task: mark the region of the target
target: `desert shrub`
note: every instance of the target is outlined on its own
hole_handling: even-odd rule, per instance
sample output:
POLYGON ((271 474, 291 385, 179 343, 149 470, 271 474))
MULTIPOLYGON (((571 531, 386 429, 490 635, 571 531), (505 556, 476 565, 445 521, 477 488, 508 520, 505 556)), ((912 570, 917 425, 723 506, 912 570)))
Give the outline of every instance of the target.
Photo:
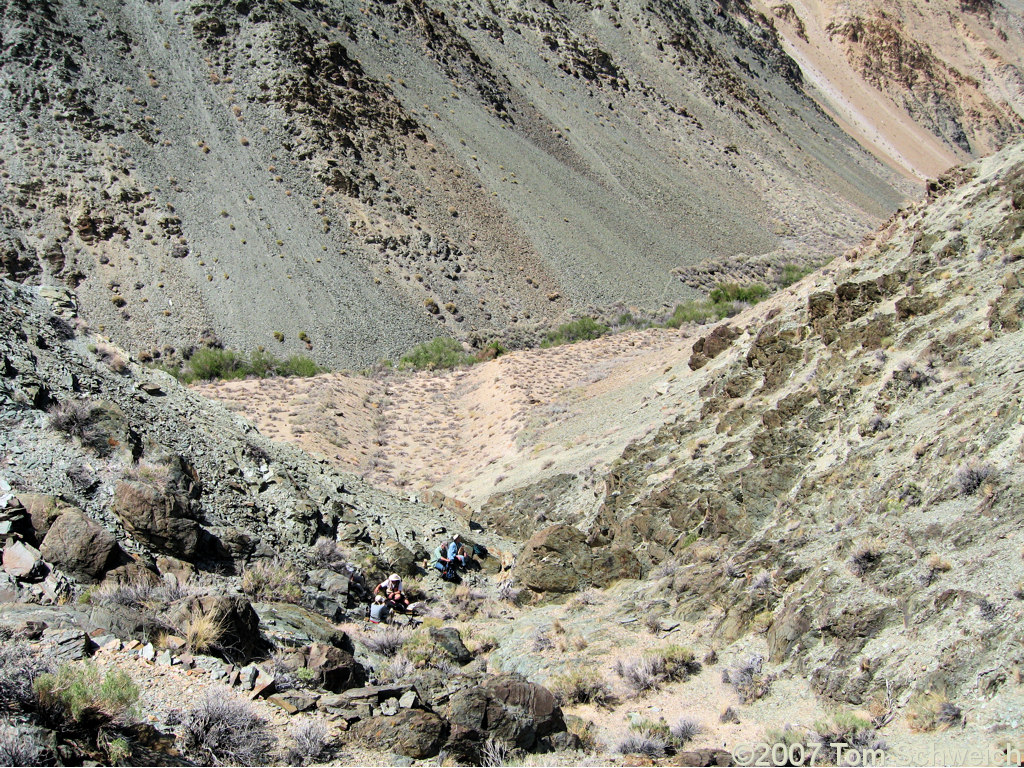
POLYGON ((537 629, 534 633, 531 639, 531 649, 535 652, 540 652, 551 649, 554 645, 553 641, 547 633, 537 629))
POLYGON ((700 670, 700 663, 696 661, 693 651, 686 647, 673 644, 665 647, 655 652, 653 657, 661 660, 664 678, 669 681, 683 680, 700 670))
POLYGON ((568 323, 561 325, 554 331, 547 334, 540 346, 546 348, 587 340, 596 339, 610 331, 609 327, 597 321, 590 317, 584 316, 568 323))
POLYGON ((61 664, 54 673, 43 673, 35 679, 33 687, 41 705, 49 711, 62 714, 66 719, 76 722, 100 720, 107 721, 132 717, 139 693, 138 688, 123 670, 111 669, 104 674, 93 662, 61 664))
POLYGON ((893 380, 919 390, 938 380, 934 375, 917 367, 910 360, 905 360, 898 365, 892 376, 893 380))
POLYGON ((955 474, 955 484, 961 495, 966 496, 974 494, 984 483, 994 478, 996 474, 995 468, 991 464, 985 463, 971 462, 960 467, 955 474))
POLYGON ((569 601, 566 606, 568 612, 576 613, 581 611, 588 607, 604 603, 605 599, 602 593, 598 590, 593 588, 589 588, 576 596, 569 601))
POLYGON ((387 627, 379 631, 365 634, 360 638, 369 651, 387 657, 394 657, 412 638, 411 633, 404 629, 393 627, 387 627))
POLYGON ((185 620, 183 625, 179 628, 182 632, 188 648, 192 653, 206 653, 215 647, 225 632, 225 628, 222 617, 213 613, 205 613, 200 610, 191 610, 185 620))
POLYGON ((318 538, 313 547, 311 558, 312 565, 316 568, 327 568, 329 569, 342 566, 346 563, 346 559, 344 555, 333 538, 323 536, 318 538))
POLYGON ((680 745, 684 745, 690 742, 704 730, 698 721, 685 717, 681 717, 669 730, 671 737, 680 745))
POLYGON ((615 749, 617 753, 625 755, 632 754, 639 754, 654 758, 665 757, 667 744, 662 736, 648 732, 636 732, 628 734, 616 744, 615 749))
POLYGON ((307 356, 294 355, 282 360, 262 349, 255 350, 247 356, 241 352, 215 347, 205 347, 196 351, 180 369, 162 365, 155 366, 184 382, 243 379, 250 377, 266 378, 278 376, 287 377, 309 377, 326 371, 307 356))
POLYGON ((183 713, 181 725, 181 746, 186 755, 202 764, 259 765, 275 762, 272 752, 277 740, 270 734, 265 721, 256 715, 249 704, 229 698, 208 694, 199 704, 183 713))
POLYGON ((672 314, 663 325, 668 328, 677 328, 686 323, 702 324, 712 321, 717 321, 736 314, 737 309, 732 302, 718 304, 708 301, 688 301, 676 305, 672 314))
POLYGON ((48 408, 49 424, 51 428, 66 435, 79 438, 83 443, 90 444, 102 437, 100 430, 92 423, 97 410, 97 404, 84 400, 66 400, 48 408))
POLYGON ((292 566, 281 561, 262 561, 247 567, 242 574, 241 583, 241 590, 254 601, 270 600, 280 602, 298 603, 302 596, 299 575, 292 566))
POLYGON ((8 637, 0 646, 0 706, 5 709, 14 706, 26 709, 35 701, 34 684, 41 675, 53 672, 54 667, 51 661, 45 657, 33 654, 28 644, 23 641, 11 642, 8 637))
POLYGON ((563 705, 570 705, 584 703, 591 703, 601 706, 608 706, 615 700, 609 685, 595 670, 588 670, 578 669, 555 676, 552 680, 550 687, 563 705))
MULTIPOLYGON (((816 740, 823 745, 824 754, 819 756, 822 761, 833 765, 838 764, 840 755, 837 748, 830 745, 841 744, 849 752, 873 753, 886 750, 887 745, 880 737, 870 721, 852 714, 843 712, 835 714, 830 721, 815 724, 816 740)), ((874 762, 867 756, 864 763, 869 764, 874 762)))
POLYGON ((328 728, 322 721, 312 718, 303 718, 290 728, 289 733, 295 743, 292 753, 298 758, 300 763, 314 762, 323 754, 327 747, 328 728))
POLYGON ((739 716, 735 708, 729 705, 721 714, 720 717, 720 722, 738 724, 740 721, 739 716))
POLYGON ((245 378, 246 361, 239 353, 229 350, 213 348, 203 348, 196 351, 188 361, 188 371, 185 376, 190 380, 227 380, 245 378))
POLYGON ((960 707, 949 700, 944 690, 938 689, 921 692, 914 695, 908 704, 906 719, 911 730, 927 732, 938 730, 945 730, 962 722, 963 716, 960 707))
POLYGON ((792 263, 787 263, 782 266, 780 275, 778 282, 781 287, 787 287, 797 282, 809 273, 813 271, 813 267, 808 267, 802 266, 792 263))
POLYGON ((763 670, 763 659, 759 654, 755 654, 737 667, 723 672, 722 681, 733 686, 743 704, 749 704, 769 694, 771 686, 775 679, 773 675, 764 675, 763 670))
POLYGON ((638 693, 659 689, 665 682, 682 680, 700 669, 700 664, 696 661, 693 653, 690 649, 676 645, 670 645, 639 658, 617 660, 614 668, 616 672, 632 690, 638 693))
POLYGON ((493 768, 509 765, 521 755, 521 751, 506 741, 490 735, 483 744, 480 753, 480 765, 493 768))
POLYGON ((418 345, 399 360, 399 367, 404 369, 429 370, 451 369, 460 366, 473 364, 476 360, 473 356, 465 352, 458 341, 449 337, 438 337, 428 342, 418 345))
POLYGON ((764 284, 756 283, 742 285, 735 283, 721 283, 709 293, 709 298, 712 303, 718 304, 728 302, 741 302, 751 304, 755 304, 769 294, 769 290, 764 284))
POLYGON ((88 594, 88 602, 93 605, 118 605, 141 611, 156 612, 171 602, 202 593, 202 588, 190 582, 182 581, 169 582, 163 581, 155 584, 147 580, 140 579, 121 583, 105 583, 91 589, 88 594))
POLYGON ((851 555, 850 562, 850 569, 853 574, 858 576, 862 576, 876 566, 880 560, 884 551, 884 545, 879 539, 872 539, 863 542, 856 547, 851 555))
POLYGON ((647 657, 628 659, 618 659, 615 664, 614 669, 617 675, 636 693, 641 693, 659 688, 661 684, 664 670, 663 665, 660 661, 647 657))
POLYGON ((0 722, 0 765, 7 766, 32 766, 43 765, 43 747, 38 741, 35 734, 21 731, 17 728, 4 722, 0 722))
POLYGON ((380 670, 381 675, 386 679, 390 681, 400 681, 412 675, 416 670, 416 666, 408 657, 401 653, 396 653, 387 661, 380 670))

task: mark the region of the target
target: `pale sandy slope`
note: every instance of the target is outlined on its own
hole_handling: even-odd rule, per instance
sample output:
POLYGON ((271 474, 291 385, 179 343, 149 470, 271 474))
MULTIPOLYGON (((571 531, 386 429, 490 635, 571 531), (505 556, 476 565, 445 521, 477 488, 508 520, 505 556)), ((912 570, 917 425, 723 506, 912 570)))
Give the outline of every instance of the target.
POLYGON ((336 372, 307 379, 271 379, 208 384, 197 388, 202 393, 226 402, 271 438, 294 443, 381 484, 410 491, 437 490, 475 506, 495 492, 508 490, 563 472, 585 475, 604 469, 631 440, 641 437, 679 410, 684 401, 694 396, 683 388, 693 335, 687 331, 648 330, 548 349, 518 351, 472 367, 449 372, 391 373, 371 378, 336 372))
MULTIPOLYGON (((866 81, 850 64, 840 36, 830 34, 829 27, 855 17, 868 18, 880 12, 892 19, 910 40, 923 44, 944 64, 967 78, 961 84, 1021 115, 1024 110, 1024 93, 1018 79, 1023 56, 1016 42, 1020 27, 1010 22, 1021 9, 1010 3, 1004 11, 997 3, 991 15, 965 13, 958 3, 939 1, 927 3, 904 0, 884 3, 870 0, 755 0, 754 6, 774 20, 786 50, 800 65, 810 94, 851 135, 876 156, 912 179, 934 178, 955 163, 964 161, 967 156, 915 122, 903 106, 866 81)), ((984 146, 981 152, 991 152, 996 147, 984 146)))

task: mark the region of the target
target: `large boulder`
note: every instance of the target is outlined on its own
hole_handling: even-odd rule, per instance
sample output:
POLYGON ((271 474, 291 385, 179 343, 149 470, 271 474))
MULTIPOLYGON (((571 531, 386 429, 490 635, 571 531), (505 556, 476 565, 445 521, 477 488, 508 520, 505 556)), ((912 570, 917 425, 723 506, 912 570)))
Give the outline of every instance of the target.
POLYGON ((317 674, 323 688, 335 693, 364 685, 366 681, 366 672, 350 653, 332 645, 321 643, 315 643, 309 647, 306 656, 306 666, 317 674))
POLYGON ((419 760, 435 757, 447 739, 449 732, 449 724, 436 714, 419 709, 404 709, 392 716, 378 716, 359 721, 352 729, 353 735, 376 748, 389 749, 403 756, 419 760))
POLYGON ((482 685, 465 689, 453 695, 448 704, 446 715, 451 723, 479 734, 481 739, 492 737, 526 750, 546 749, 550 735, 566 731, 563 715, 554 695, 547 689, 516 674, 504 674, 489 678, 482 685))
POLYGON ((454 627, 430 627, 429 633, 432 640, 449 654, 453 660, 460 664, 466 664, 473 660, 473 655, 466 647, 458 630, 454 627))
POLYGON ((20 493, 18 499, 31 518, 31 523, 38 541, 42 541, 45 537, 52 522, 70 507, 59 499, 51 495, 38 493, 20 493))
POLYGON ((189 624, 202 617, 210 617, 219 629, 211 648, 225 658, 235 662, 246 662, 263 652, 265 644, 260 635, 260 619, 247 599, 238 595, 206 595, 183 598, 168 605, 165 614, 169 623, 178 629, 181 634, 186 635, 189 624))
POLYGON ((350 652, 354 649, 347 635, 325 618, 299 605, 288 603, 256 603, 254 607, 266 636, 275 646, 298 648, 316 643, 328 644, 350 652))
POLYGON ((192 486, 180 467, 180 461, 167 460, 159 464, 136 470, 131 478, 117 484, 115 488, 113 509, 127 529, 136 537, 161 552, 189 560, 196 559, 206 534, 194 518, 190 498, 192 486))
POLYGON ((117 565, 124 556, 113 534, 92 520, 79 510, 68 510, 54 520, 40 547, 40 552, 43 558, 80 580, 90 582, 98 581, 107 570, 117 565))

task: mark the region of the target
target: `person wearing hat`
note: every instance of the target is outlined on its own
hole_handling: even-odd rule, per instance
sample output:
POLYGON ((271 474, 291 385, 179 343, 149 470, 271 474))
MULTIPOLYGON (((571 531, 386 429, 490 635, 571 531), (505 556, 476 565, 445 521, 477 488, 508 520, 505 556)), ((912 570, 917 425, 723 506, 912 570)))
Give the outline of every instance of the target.
POLYGON ((391 610, 388 605, 384 596, 378 594, 374 599, 370 607, 370 614, 369 618, 372 623, 387 623, 391 610))
POLYGON ((408 597, 404 594, 402 582, 401 578, 393 572, 389 577, 376 586, 373 593, 380 597, 382 593, 387 604, 394 609, 403 611, 407 609, 409 605, 408 597))
POLYGON ((464 568, 466 557, 461 535, 456 533, 448 545, 447 552, 447 559, 452 562, 456 568, 464 568))

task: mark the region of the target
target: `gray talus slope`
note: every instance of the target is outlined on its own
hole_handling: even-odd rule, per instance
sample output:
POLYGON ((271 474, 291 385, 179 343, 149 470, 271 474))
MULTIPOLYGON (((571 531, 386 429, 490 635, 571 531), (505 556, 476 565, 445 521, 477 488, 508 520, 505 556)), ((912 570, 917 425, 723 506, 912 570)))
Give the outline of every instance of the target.
POLYGON ((16 278, 76 284, 86 316, 136 352, 192 344, 209 328, 233 347, 264 345, 310 353, 322 362, 362 364, 399 353, 416 341, 447 333, 471 340, 512 327, 524 329, 617 299, 652 307, 693 293, 674 271, 698 263, 763 253, 762 265, 811 259, 824 248, 848 243, 910 192, 840 132, 802 92, 798 72, 779 47, 771 26, 744 5, 449 5, 409 1, 363 8, 345 2, 35 3, 10 0, 3 18, 4 152, 3 263, 16 278))

